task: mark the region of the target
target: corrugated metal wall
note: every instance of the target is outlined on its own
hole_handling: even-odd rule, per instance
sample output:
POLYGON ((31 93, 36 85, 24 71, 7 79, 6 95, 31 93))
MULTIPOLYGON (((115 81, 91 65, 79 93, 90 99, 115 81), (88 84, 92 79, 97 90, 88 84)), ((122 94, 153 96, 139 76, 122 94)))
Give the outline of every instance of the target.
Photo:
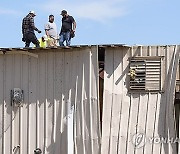
POLYGON ((162 137, 167 139, 174 138, 175 140, 174 105, 174 99, 173 101, 175 86, 176 74, 177 66, 179 62, 179 46, 136 46, 132 47, 124 47, 106 48, 105 57, 104 89, 104 99, 102 131, 102 144, 101 153, 104 154, 170 154, 177 154, 177 142, 174 144, 159 143, 159 139, 162 137), (162 63, 162 73, 161 77, 162 81, 162 92, 149 92, 145 93, 137 92, 129 93, 129 78, 127 74, 129 73, 129 58, 139 56, 164 56, 162 63), (151 143, 149 138, 154 139, 151 143), (143 138, 147 138, 144 143, 143 138))
POLYGON ((43 153, 58 154, 60 153, 65 154, 69 153, 82 154, 116 154, 114 153, 123 154, 177 154, 177 144, 152 143, 147 139, 152 138, 159 139, 159 137, 169 138, 171 137, 175 138, 174 109, 174 103, 173 101, 175 85, 176 73, 179 57, 179 46, 156 46, 110 47, 106 46, 105 59, 104 88, 103 120, 102 125, 102 143, 101 141, 99 111, 98 62, 97 53, 97 46, 69 49, 35 50, 34 54, 38 54, 38 58, 31 56, 14 53, 10 54, 0 55, 0 138, 0 153, 5 154, 31 154, 37 148, 42 149, 43 153), (128 91, 129 85, 129 78, 127 75, 129 72, 129 57, 140 57, 142 56, 152 57, 155 56, 163 56, 161 74, 162 78, 162 92, 152 92, 140 93, 128 91), (15 88, 21 88, 24 92, 24 100, 23 107, 19 107, 11 106, 10 91, 15 88), (143 135, 147 138, 146 143, 138 140, 140 136, 134 135, 143 135), (137 146, 133 139, 133 137, 137 137, 137 146), (74 119, 72 118, 73 106, 74 108, 74 119))
POLYGON ((46 50, 35 51, 34 54, 38 54, 38 58, 26 55, 18 54, 10 54, 0 55, 0 129, 0 153, 5 154, 32 154, 36 148, 40 148, 44 154, 65 154, 74 152, 76 154, 98 154, 100 150, 100 134, 99 111, 98 88, 98 72, 97 47, 86 47, 81 49, 79 48, 70 50, 66 49, 46 50), (11 106, 10 91, 15 88, 21 88, 24 92, 24 100, 23 107, 19 107, 11 106), (72 110, 72 106, 75 106, 74 111, 74 122, 72 126, 74 131, 74 134, 68 127, 70 116, 72 110), (72 141, 68 140, 67 138, 74 140, 72 141), (68 132, 69 129, 71 133, 68 132))

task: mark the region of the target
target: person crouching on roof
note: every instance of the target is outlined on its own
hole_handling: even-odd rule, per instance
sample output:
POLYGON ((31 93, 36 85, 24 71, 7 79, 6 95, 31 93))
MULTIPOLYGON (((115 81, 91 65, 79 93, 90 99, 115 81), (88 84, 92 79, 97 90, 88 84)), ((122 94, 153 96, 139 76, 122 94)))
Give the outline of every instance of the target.
POLYGON ((39 43, 39 46, 43 48, 46 48, 48 45, 48 39, 47 35, 46 35, 42 36, 42 37, 38 39, 39 43))

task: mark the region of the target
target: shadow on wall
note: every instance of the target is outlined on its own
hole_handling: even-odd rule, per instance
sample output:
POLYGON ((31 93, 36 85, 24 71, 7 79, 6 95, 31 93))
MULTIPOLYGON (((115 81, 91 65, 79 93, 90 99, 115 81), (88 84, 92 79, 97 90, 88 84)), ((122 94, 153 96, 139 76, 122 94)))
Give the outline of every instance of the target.
MULTIPOLYGON (((174 102, 174 98, 176 83, 176 78, 177 68, 179 64, 179 47, 175 47, 174 52, 174 53, 170 62, 169 68, 166 69, 168 69, 168 73, 165 78, 164 84, 165 88, 165 92, 163 94, 162 92, 160 103, 160 113, 158 119, 159 117, 158 130, 159 137, 162 137, 166 139, 171 139, 171 138, 175 139, 177 134, 176 135, 175 122, 175 115, 174 102)), ((172 143, 166 144, 168 143, 162 143, 161 151, 164 151, 165 154, 167 154, 171 153, 176 154, 177 152, 177 143, 172 143)))

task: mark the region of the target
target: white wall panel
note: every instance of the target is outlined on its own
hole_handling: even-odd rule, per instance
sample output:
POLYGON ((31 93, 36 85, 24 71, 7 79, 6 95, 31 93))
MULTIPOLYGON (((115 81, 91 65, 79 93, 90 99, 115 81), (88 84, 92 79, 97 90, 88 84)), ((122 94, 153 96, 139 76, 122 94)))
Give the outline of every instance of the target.
POLYGON ((9 154, 23 154, 21 153, 31 154, 36 148, 40 148, 44 154, 70 154, 74 153, 79 154, 98 154, 100 150, 100 128, 99 117, 98 80, 98 70, 97 47, 83 47, 85 48, 41 50, 36 50, 32 52, 38 55, 38 58, 26 55, 18 54, 10 54, 0 55, 0 108, 0 153, 9 154), (14 88, 21 88, 24 92, 24 101, 22 107, 11 106, 10 93, 14 88), (72 107, 74 107, 74 121, 72 118, 72 107))
POLYGON ((164 154, 177 153, 177 144, 170 143, 168 144, 159 144, 147 142, 141 147, 135 147, 133 140, 133 136, 138 133, 144 134, 147 139, 155 137, 174 138, 176 133, 175 129, 174 108, 174 95, 176 76, 177 67, 179 60, 179 46, 134 46, 132 47, 105 47, 105 62, 104 85, 104 95, 102 133, 102 142, 101 153, 106 154, 112 154, 116 153, 121 154, 145 154, 149 153, 154 154, 164 154), (153 56, 163 56, 162 63, 161 81, 162 85, 162 91, 151 93, 153 92, 145 92, 129 91, 129 76, 128 78, 130 57, 151 57, 153 56))
POLYGON ((4 141, 3 143, 4 137, 4 132, 3 134, 4 130, 4 83, 3 85, 4 81, 4 56, 0 56, 0 114, 1 112, 0 117, 0 144, 1 142, 0 147, 0 153, 4 154, 2 153, 4 153, 4 147, 3 149, 4 145, 4 141))

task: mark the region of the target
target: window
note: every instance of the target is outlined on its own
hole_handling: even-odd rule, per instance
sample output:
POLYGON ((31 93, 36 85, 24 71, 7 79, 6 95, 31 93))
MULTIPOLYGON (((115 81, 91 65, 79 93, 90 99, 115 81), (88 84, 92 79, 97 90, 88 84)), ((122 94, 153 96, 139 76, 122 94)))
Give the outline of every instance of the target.
POLYGON ((131 59, 130 64, 130 73, 129 71, 130 79, 130 90, 137 91, 137 90, 146 91, 157 91, 161 90, 161 61, 162 57, 135 57, 131 59))

